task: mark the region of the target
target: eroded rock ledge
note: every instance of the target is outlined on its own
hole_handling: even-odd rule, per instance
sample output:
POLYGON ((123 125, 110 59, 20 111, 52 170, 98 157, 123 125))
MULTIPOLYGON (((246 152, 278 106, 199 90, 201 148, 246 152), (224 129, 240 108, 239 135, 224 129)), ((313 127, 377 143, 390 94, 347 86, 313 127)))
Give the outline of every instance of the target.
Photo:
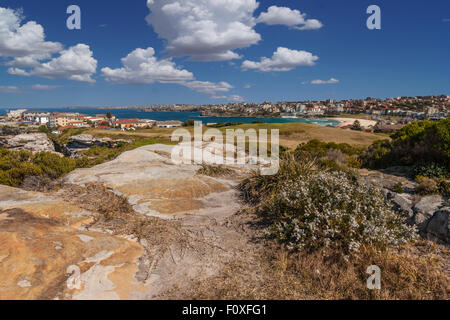
POLYGON ((190 280, 214 275, 229 261, 241 256, 257 255, 253 247, 248 247, 249 239, 226 222, 239 209, 239 201, 234 187, 238 181, 232 178, 214 178, 196 174, 198 167, 191 165, 173 165, 169 159, 171 146, 155 145, 144 147, 124 153, 115 160, 89 169, 78 169, 63 179, 66 187, 57 192, 46 194, 0 186, 0 299, 156 299, 178 287, 189 286, 190 280), (122 216, 114 212, 104 215, 101 208, 86 205, 90 197, 101 197, 95 193, 89 194, 91 185, 100 185, 116 197, 126 198, 132 208, 127 214, 122 216), (76 186, 81 192, 75 192, 69 186, 76 186))

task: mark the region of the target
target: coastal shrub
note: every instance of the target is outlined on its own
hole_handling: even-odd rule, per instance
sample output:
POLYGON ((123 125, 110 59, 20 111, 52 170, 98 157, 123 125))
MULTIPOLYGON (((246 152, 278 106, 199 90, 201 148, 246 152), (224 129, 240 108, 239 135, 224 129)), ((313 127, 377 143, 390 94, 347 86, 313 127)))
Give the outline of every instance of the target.
POLYGON ((183 124, 184 127, 190 127, 194 126, 195 120, 194 120, 188 119, 190 120, 186 120, 183 124))
POLYGON ((359 161, 359 156, 364 152, 364 148, 360 147, 355 147, 345 143, 339 144, 332 142, 329 143, 323 142, 317 139, 314 139, 310 141, 302 144, 297 147, 295 151, 296 156, 300 158, 306 155, 314 157, 319 158, 332 165, 332 162, 326 160, 333 160, 339 165, 346 165, 350 167, 356 168, 360 168, 362 164, 360 160, 359 161))
POLYGON ((433 162, 425 165, 415 165, 413 168, 413 173, 414 177, 418 176, 422 176, 430 178, 443 178, 447 176, 448 172, 446 168, 442 165, 433 162))
POLYGON ((363 157, 364 165, 374 169, 385 168, 391 166, 425 166, 433 164, 445 168, 447 173, 450 168, 450 119, 445 119, 436 122, 426 121, 417 121, 407 125, 397 132, 391 135, 392 141, 385 140, 376 142, 369 148, 363 157))
POLYGON ((400 244, 411 238, 414 231, 403 225, 401 217, 392 211, 379 191, 371 187, 354 181, 342 172, 321 172, 296 181, 288 181, 284 183, 278 195, 263 207, 263 213, 276 219, 268 233, 282 243, 286 244, 287 248, 299 250, 305 249, 309 251, 324 247, 340 250, 347 255, 358 251, 361 245, 369 244, 383 247, 392 244, 400 244))
POLYGON ((393 191, 397 193, 401 193, 400 194, 404 192, 402 183, 400 182, 396 183, 393 187, 393 191))
POLYGON ((340 144, 332 142, 327 143, 317 139, 313 139, 306 143, 301 144, 297 147, 296 152, 307 152, 312 153, 317 156, 325 156, 328 151, 333 150, 339 150, 344 154, 348 156, 352 156, 361 154, 365 148, 352 146, 346 143, 342 143, 340 144))
MULTIPOLYGON (((0 148, 0 184, 16 187, 21 186, 25 181, 27 185, 42 185, 44 181, 57 179, 66 174, 78 168, 84 168, 93 166, 114 159, 122 153, 140 147, 161 142, 161 138, 140 138, 129 143, 125 142, 118 143, 116 147, 105 147, 95 146, 86 151, 81 153, 81 157, 75 159, 48 152, 33 153, 29 151, 21 150, 17 151, 0 148)), ((80 132, 76 129, 67 129, 65 139, 74 134, 80 132)))
POLYGON ((358 180, 356 175, 350 172, 320 168, 316 161, 310 160, 303 162, 284 159, 278 174, 270 177, 265 177, 256 173, 241 184, 240 188, 244 195, 244 199, 254 204, 258 214, 267 224, 267 235, 283 244, 290 250, 298 251, 303 250, 310 252, 325 248, 340 252, 346 256, 357 252, 361 246, 369 245, 379 248, 404 243, 414 238, 414 229, 403 224, 402 217, 393 212, 379 189, 358 180), (290 173, 288 168, 293 169, 290 173))
POLYGON ((434 179, 424 176, 418 176, 417 175, 416 180, 418 182, 418 186, 416 188, 416 192, 421 195, 424 195, 435 194, 439 192, 438 184, 434 179))
POLYGON ((83 167, 89 164, 85 159, 79 159, 65 158, 55 154, 46 152, 42 152, 34 154, 28 151, 12 151, 4 149, 0 149, 0 184, 16 187, 20 186, 24 180, 30 177, 47 177, 52 179, 56 179, 78 167, 83 167))
POLYGON ((438 185, 439 193, 442 195, 446 197, 450 197, 450 182, 445 180, 441 180, 438 185))

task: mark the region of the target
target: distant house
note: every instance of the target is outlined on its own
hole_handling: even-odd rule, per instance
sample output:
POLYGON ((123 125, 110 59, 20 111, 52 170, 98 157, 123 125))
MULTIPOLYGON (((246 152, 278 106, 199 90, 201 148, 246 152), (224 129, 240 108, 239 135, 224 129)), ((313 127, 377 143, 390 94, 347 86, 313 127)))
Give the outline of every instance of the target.
POLYGON ((22 119, 25 121, 30 121, 28 122, 36 123, 41 125, 45 125, 50 122, 51 114, 48 112, 35 110, 33 111, 29 111, 29 110, 22 113, 22 119))
POLYGON ((113 126, 118 127, 122 129, 128 129, 137 127, 139 124, 139 119, 120 119, 122 120, 117 120, 112 122, 113 124, 113 126))
POLYGON ((169 128, 180 127, 184 124, 180 121, 165 121, 161 122, 157 122, 156 124, 158 128, 169 128))
POLYGON ((59 113, 52 113, 48 127, 63 127, 68 126, 72 123, 77 123, 81 121, 83 121, 83 116, 77 113, 61 113, 57 112, 59 113))
POLYGON ((70 125, 77 128, 89 127, 89 126, 86 122, 80 121, 73 121, 75 122, 71 122, 70 125))
POLYGON ((28 110, 25 109, 19 109, 15 110, 8 110, 7 113, 7 119, 12 120, 18 120, 22 118, 22 114, 28 110))
POLYGON ((155 126, 156 122, 157 121, 145 119, 141 119, 137 125, 137 127, 142 128, 151 128, 155 126))

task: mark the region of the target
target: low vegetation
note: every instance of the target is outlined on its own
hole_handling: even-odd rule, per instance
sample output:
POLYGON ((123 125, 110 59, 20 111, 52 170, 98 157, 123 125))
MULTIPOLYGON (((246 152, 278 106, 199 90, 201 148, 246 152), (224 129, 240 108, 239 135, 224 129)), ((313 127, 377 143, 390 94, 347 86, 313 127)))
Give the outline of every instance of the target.
POLYGON ((90 163, 86 158, 74 159, 62 157, 55 154, 44 152, 34 154, 28 151, 11 151, 4 149, 0 149, 0 184, 16 187, 20 186, 28 177, 39 177, 51 179, 55 179, 79 167, 84 167, 90 163))
POLYGON ((379 248, 385 248, 390 245, 404 243, 414 238, 414 230, 403 224, 402 217, 393 212, 380 191, 359 181, 354 173, 350 169, 340 170, 333 165, 329 170, 312 158, 307 159, 304 153, 301 158, 287 154, 282 161, 278 174, 270 177, 263 176, 255 172, 253 176, 245 180, 240 187, 244 194, 245 199, 255 205, 256 213, 268 224, 267 235, 292 250, 305 250, 309 252, 325 248, 335 252, 340 252, 344 257, 357 252, 363 246, 371 246, 379 248))
POLYGON ((232 175, 234 171, 230 169, 223 166, 217 166, 205 164, 202 164, 200 169, 197 170, 197 174, 209 176, 214 177, 227 176, 232 175))
POLYGON ((448 251, 444 252, 431 243, 417 245, 404 245, 390 251, 378 251, 368 247, 361 248, 359 255, 345 262, 339 257, 331 257, 320 250, 314 253, 298 252, 293 252, 274 244, 268 244, 259 261, 250 265, 245 259, 237 260, 228 266, 217 276, 191 284, 188 292, 179 293, 181 297, 185 296, 194 299, 221 299, 244 300, 254 299, 273 300, 340 300, 344 299, 361 300, 447 300, 449 296, 450 279, 444 270, 449 267, 444 258, 448 251), (381 290, 369 290, 366 285, 368 276, 366 270, 369 265, 378 265, 382 271, 381 284, 381 290))
POLYGON ((238 293, 227 297, 234 299, 447 299, 450 280, 448 273, 448 250, 444 247, 418 240, 415 229, 404 224, 405 217, 392 210, 390 204, 379 190, 360 181, 355 170, 334 156, 329 157, 330 149, 344 157, 361 155, 363 150, 349 146, 329 144, 318 141, 312 141, 298 147, 296 151, 283 153, 278 174, 274 176, 263 176, 256 172, 239 185, 243 198, 248 204, 247 213, 256 215, 267 239, 261 264, 261 270, 255 271, 264 279, 256 285, 248 286, 244 284, 254 276, 245 270, 245 263, 235 263, 226 274, 199 285, 195 289, 199 298, 211 297, 216 294, 215 298, 229 295, 228 290, 238 293), (373 291, 367 289, 366 284, 367 277, 366 270, 369 265, 378 265, 382 271, 382 289, 373 291))
MULTIPOLYGON (((450 168, 450 118, 436 122, 426 121, 417 121, 407 125, 399 131, 391 135, 392 140, 377 141, 370 147, 364 157, 364 164, 369 167, 377 169, 392 166, 415 166, 422 167, 427 166, 432 170, 437 170, 436 174, 442 175, 442 168, 448 172, 450 168)), ((430 174, 435 175, 431 171, 430 174)))
POLYGON ((419 121, 409 124, 399 131, 391 136, 392 140, 376 141, 361 157, 364 166, 371 168, 378 169, 394 166, 407 166, 411 168, 410 172, 410 176, 418 182, 419 186, 416 191, 421 195, 434 194, 441 194, 447 197, 450 193, 450 125, 450 118, 436 122, 426 121, 419 121))
MULTIPOLYGON (((82 168, 91 167, 114 159, 124 152, 146 145, 155 144, 161 141, 155 138, 152 139, 140 138, 128 143, 121 143, 116 147, 112 148, 95 146, 83 153, 82 157, 76 159, 62 156, 58 154, 47 152, 33 153, 29 151, 15 151, 0 148, 0 184, 6 185, 14 187, 24 186, 30 189, 39 189, 51 181, 57 179, 70 172, 78 168, 82 168)), ((77 131, 72 131, 71 134, 77 134, 77 131)), ((62 139, 68 139, 65 135, 62 139)))

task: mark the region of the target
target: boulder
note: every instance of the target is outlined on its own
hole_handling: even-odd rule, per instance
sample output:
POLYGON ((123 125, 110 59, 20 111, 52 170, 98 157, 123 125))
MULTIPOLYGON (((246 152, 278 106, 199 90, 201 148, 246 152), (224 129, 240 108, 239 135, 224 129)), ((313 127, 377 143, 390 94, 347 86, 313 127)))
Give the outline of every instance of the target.
POLYGON ((442 196, 437 195, 428 196, 424 197, 415 205, 413 209, 414 213, 414 220, 413 218, 414 224, 418 226, 419 231, 423 232, 426 231, 429 220, 440 207, 443 206, 444 200, 442 196))
POLYGON ((110 147, 110 148, 118 146, 119 143, 130 143, 130 140, 113 140, 109 138, 96 138, 89 134, 79 134, 81 135, 76 135, 69 138, 68 144, 64 146, 64 153, 68 156, 74 157, 78 157, 80 151, 84 151, 89 149, 95 146, 106 147, 110 147))
POLYGON ((4 139, 4 147, 8 149, 17 150, 28 150, 34 152, 55 152, 55 148, 53 143, 48 137, 45 133, 28 133, 24 134, 21 134, 11 137, 4 139))
POLYGON ((408 193, 409 194, 414 193, 416 188, 418 184, 415 182, 409 179, 402 173, 397 172, 393 170, 389 171, 378 171, 372 170, 362 169, 358 172, 360 172, 360 177, 365 181, 381 188, 389 190, 393 192, 397 192, 398 185, 402 187, 404 193, 408 193))
POLYGON ((450 243, 450 230, 449 221, 450 207, 445 207, 434 213, 428 224, 426 231, 433 237, 438 239, 446 243, 450 243))
POLYGON ((76 142, 88 145, 90 145, 92 144, 94 139, 92 135, 86 134, 81 134, 79 135, 71 136, 69 139, 69 141, 76 142))
POLYGON ((394 210, 395 210, 404 214, 409 218, 412 218, 414 214, 412 209, 413 203, 410 195, 406 194, 400 194, 394 193, 392 196, 391 201, 393 202, 394 206, 394 210))

